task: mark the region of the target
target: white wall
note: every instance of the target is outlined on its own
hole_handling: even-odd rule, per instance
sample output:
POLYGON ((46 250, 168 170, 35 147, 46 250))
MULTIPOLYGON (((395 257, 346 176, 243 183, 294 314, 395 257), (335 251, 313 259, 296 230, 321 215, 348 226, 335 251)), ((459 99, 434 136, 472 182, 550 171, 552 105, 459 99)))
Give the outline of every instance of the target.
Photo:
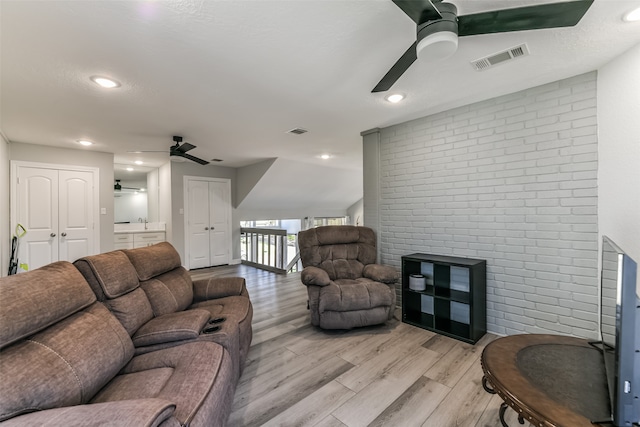
POLYGON ((7 276, 10 253, 10 241, 12 234, 10 230, 10 190, 10 172, 9 143, 5 139, 3 134, 0 130, 0 189, 2 189, 0 192, 0 277, 7 276))
MULTIPOLYGON (((640 44, 633 48, 601 68, 598 72, 598 128, 599 138, 598 155, 599 159, 598 178, 598 216, 599 236, 605 235, 612 239, 638 263, 640 263, 640 44)), ((640 292, 640 280, 638 280, 638 292, 640 292)))
MULTIPOLYGON (((598 324, 597 146, 596 72, 586 74, 447 111, 379 130, 379 241, 382 261, 400 267, 400 256, 417 252, 487 259, 487 321, 489 331, 501 334, 530 333, 558 333, 596 339, 598 324)), ((365 220, 369 222, 367 197, 369 193, 365 187, 365 220)), ((370 164, 365 163, 364 169, 375 168, 375 155, 370 164)))
POLYGON ((363 199, 361 199, 355 203, 347 209, 347 214, 350 219, 350 225, 362 226, 364 223, 364 206, 363 199))

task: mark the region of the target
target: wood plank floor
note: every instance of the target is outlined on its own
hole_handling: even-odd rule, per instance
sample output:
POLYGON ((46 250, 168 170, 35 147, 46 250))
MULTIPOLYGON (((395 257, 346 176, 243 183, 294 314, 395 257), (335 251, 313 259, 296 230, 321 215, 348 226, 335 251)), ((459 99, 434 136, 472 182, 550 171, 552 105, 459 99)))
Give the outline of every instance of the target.
MULTIPOLYGON (((297 272, 285 276, 241 265, 236 265, 191 271, 193 278, 213 276, 245 276, 254 309, 253 339, 246 366, 237 388, 228 426, 316 426, 320 427, 399 426, 451 427, 456 426, 483 427, 500 427, 498 412, 501 399, 484 391, 481 385, 482 372, 479 359, 484 346, 497 337, 488 334, 474 346, 393 320, 384 325, 345 331, 325 331, 310 325, 306 290, 297 272)), ((515 413, 509 409, 505 418, 509 426, 519 426, 515 413)))

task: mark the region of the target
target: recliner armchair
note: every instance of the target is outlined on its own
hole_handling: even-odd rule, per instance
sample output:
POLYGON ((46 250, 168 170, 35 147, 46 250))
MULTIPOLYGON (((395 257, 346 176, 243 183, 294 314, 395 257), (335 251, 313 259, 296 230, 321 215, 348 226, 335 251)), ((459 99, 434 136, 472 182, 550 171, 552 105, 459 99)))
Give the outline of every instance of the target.
POLYGON ((324 329, 347 329, 383 323, 393 317, 395 306, 395 284, 400 276, 394 267, 376 264, 376 240, 374 232, 371 228, 352 226, 324 226, 299 232, 298 241, 303 269, 301 276, 302 283, 307 286, 311 316, 311 323, 324 329))

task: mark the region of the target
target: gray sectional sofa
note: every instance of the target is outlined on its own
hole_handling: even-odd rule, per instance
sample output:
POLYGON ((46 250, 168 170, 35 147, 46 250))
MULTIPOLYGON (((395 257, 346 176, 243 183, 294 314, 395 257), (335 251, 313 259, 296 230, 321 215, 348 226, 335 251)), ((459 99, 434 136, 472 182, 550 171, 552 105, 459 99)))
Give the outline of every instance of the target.
POLYGON ((170 244, 163 243, 145 248, 111 252, 80 259, 74 263, 56 262, 30 272, 0 279, 0 426, 81 426, 100 425, 129 426, 225 426, 230 411, 237 382, 243 367, 251 340, 252 308, 243 278, 215 278, 192 282, 188 272, 181 267, 179 256, 170 244))

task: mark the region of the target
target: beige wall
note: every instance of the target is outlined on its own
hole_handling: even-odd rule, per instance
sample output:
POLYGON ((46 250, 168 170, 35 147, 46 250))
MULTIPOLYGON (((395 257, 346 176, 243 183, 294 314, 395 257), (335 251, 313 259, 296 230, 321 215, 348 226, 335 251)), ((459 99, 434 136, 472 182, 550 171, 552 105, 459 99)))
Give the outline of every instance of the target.
POLYGON ((113 154, 83 150, 60 148, 33 144, 17 143, 11 142, 9 146, 9 160, 90 167, 99 168, 99 203, 101 209, 106 209, 106 214, 99 216, 100 236, 100 252, 113 251, 114 216, 113 209, 114 204, 113 189, 114 176, 113 167, 113 154))

